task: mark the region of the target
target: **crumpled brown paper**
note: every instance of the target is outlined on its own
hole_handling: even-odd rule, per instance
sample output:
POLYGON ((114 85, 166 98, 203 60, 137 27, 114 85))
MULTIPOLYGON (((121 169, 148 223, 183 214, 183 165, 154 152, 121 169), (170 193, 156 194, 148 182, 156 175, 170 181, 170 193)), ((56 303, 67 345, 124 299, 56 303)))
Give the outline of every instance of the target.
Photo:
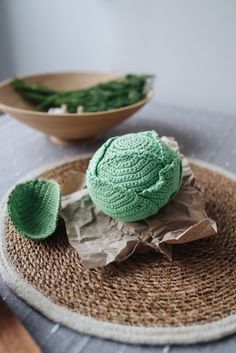
MULTIPOLYGON (((65 222, 69 242, 73 248, 75 248, 86 267, 91 268, 102 267, 114 261, 121 262, 125 260, 135 252, 147 252, 151 250, 162 253, 171 261, 172 257, 172 244, 179 244, 189 242, 207 237, 216 233, 217 229, 216 223, 208 217, 205 211, 205 205, 203 195, 197 186, 197 183, 187 159, 182 156, 183 174, 183 180, 181 188, 174 198, 155 215, 148 218, 142 221, 134 222, 124 222, 113 219, 98 210, 92 201, 86 188, 73 193, 62 198, 62 209, 61 214, 65 222)), ((163 137, 162 140, 173 148, 178 149, 178 145, 174 139, 163 137)), ((77 178, 82 181, 78 184, 84 185, 84 176, 80 173, 77 178)))

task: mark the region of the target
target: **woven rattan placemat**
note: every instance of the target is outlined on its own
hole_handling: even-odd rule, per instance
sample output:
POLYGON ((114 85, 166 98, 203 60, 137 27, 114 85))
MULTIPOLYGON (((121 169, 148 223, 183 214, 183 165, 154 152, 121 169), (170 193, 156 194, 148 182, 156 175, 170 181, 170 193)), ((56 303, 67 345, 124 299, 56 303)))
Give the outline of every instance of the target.
MULTIPOLYGON (((215 339, 236 331, 236 178, 221 169, 217 171, 212 167, 194 162, 192 166, 201 187, 205 193, 207 211, 210 217, 216 220, 219 230, 218 235, 188 244, 173 246, 173 262, 169 262, 161 254, 135 255, 123 263, 110 265, 103 269, 86 270, 82 265, 77 253, 68 243, 63 225, 59 229, 54 236, 44 242, 35 242, 25 238, 16 232, 7 218, 5 200, 2 205, 2 219, 0 247, 1 273, 6 283, 23 299, 50 318, 82 332, 126 342, 155 344, 166 343, 190 343, 215 339)), ((47 178, 53 178, 62 184, 66 171, 71 170, 86 171, 88 159, 77 159, 46 170, 42 174, 33 173, 47 178)))

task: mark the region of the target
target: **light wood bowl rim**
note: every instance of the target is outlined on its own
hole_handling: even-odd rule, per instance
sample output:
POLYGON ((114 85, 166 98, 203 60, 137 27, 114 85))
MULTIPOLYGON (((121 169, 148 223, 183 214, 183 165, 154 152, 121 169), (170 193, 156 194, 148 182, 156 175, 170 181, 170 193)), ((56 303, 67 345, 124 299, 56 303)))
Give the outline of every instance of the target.
MULTIPOLYGON (((58 116, 61 117, 89 116, 93 116, 110 115, 108 114, 124 111, 131 110, 135 108, 140 107, 144 105, 149 102, 154 95, 154 89, 151 89, 147 94, 145 98, 134 104, 119 108, 104 111, 94 112, 76 113, 54 114, 49 114, 48 112, 38 111, 28 109, 16 108, 10 105, 5 104, 0 102, 0 110, 4 111, 9 109, 13 112, 27 114, 25 115, 30 115, 34 114, 36 116, 40 116, 44 115, 48 117, 54 117, 58 116)), ((110 72, 85 71, 84 71, 64 71, 60 72, 46 72, 37 74, 29 75, 20 75, 16 77, 25 80, 47 75, 59 75, 76 74, 80 74, 95 75, 97 74, 102 75, 113 75, 118 77, 122 77, 124 75, 110 72)), ((13 77, 0 82, 0 93, 2 88, 10 84, 14 77, 13 77)))

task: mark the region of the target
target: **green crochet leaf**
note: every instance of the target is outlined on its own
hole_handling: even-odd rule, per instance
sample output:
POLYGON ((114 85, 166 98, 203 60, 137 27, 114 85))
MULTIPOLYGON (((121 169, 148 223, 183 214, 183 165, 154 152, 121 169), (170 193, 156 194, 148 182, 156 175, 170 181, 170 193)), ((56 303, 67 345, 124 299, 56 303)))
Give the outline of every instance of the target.
POLYGON ((60 187, 58 183, 54 181, 42 180, 38 180, 36 179, 19 184, 13 189, 9 196, 8 203, 8 212, 11 220, 16 229, 22 234, 31 239, 36 240, 44 239, 50 236, 56 229, 59 217, 60 205, 60 187))

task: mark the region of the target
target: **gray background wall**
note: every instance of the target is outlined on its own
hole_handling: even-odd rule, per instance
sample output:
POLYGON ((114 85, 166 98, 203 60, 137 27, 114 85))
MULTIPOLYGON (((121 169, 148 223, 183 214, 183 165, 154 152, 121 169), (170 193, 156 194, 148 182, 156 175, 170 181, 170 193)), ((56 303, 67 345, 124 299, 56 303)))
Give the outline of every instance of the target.
POLYGON ((146 72, 155 73, 158 77, 156 84, 156 98, 161 102, 227 113, 236 114, 236 0, 71 0, 0 0, 0 38, 1 42, 0 67, 0 78, 3 79, 9 76, 47 71, 76 70, 95 70, 125 72, 146 72))

